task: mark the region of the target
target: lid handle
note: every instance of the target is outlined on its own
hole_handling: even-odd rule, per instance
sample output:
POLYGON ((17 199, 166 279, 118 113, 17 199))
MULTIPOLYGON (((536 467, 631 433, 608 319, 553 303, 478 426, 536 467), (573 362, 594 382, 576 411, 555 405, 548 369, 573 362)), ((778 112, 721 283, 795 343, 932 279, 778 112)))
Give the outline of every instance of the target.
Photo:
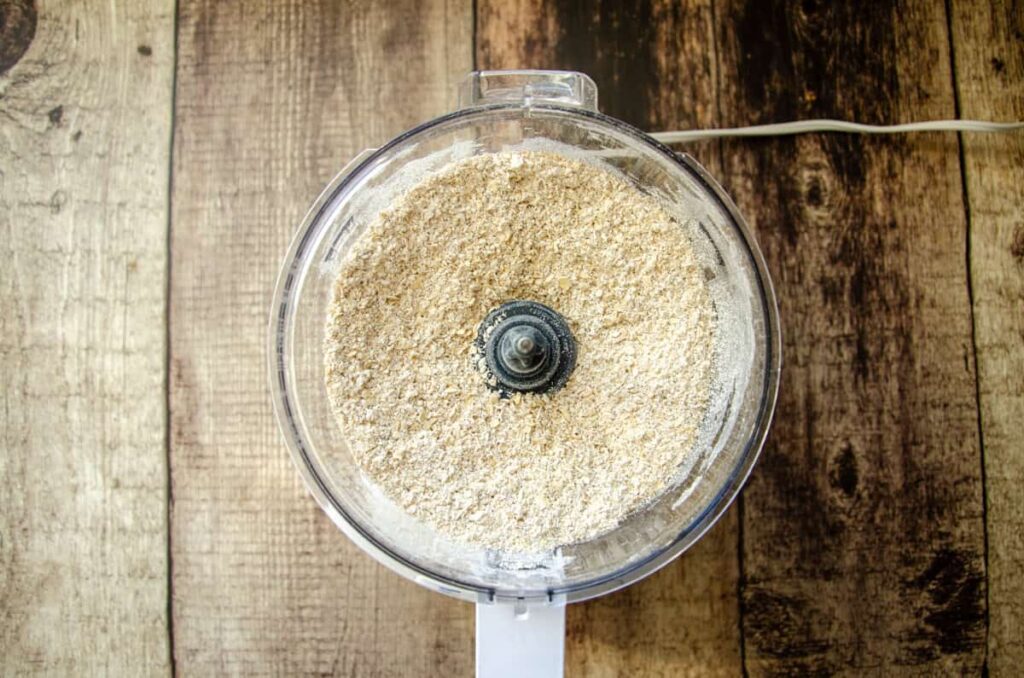
POLYGON ((502 71, 477 71, 469 74, 460 85, 458 105, 459 109, 495 103, 522 103, 525 107, 535 103, 546 103, 577 107, 597 112, 597 86, 590 77, 583 73, 568 71, 529 70, 506 70, 502 71))

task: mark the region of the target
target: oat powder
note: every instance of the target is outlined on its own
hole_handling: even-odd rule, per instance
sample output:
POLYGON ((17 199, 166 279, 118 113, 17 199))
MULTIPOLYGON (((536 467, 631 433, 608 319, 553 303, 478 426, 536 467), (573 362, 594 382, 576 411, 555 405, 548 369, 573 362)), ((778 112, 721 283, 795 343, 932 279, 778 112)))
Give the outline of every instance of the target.
POLYGON ((326 382, 331 404, 357 463, 377 486, 408 513, 459 543, 529 554, 589 539, 611 529, 667 489, 694 448, 709 399, 714 361, 715 311, 687 231, 652 198, 608 171, 551 152, 487 154, 452 163, 415 186, 379 215, 341 263, 326 325, 326 382), (474 338, 489 310, 516 298, 551 306, 566 319, 577 341, 577 365, 563 390, 498 398, 475 366, 474 338))

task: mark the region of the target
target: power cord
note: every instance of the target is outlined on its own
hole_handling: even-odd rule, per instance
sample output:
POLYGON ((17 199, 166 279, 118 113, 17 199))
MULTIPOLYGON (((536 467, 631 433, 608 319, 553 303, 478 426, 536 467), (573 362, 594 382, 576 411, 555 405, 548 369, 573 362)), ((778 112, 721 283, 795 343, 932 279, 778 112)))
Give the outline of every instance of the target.
POLYGON ((790 135, 820 132, 833 132, 875 134, 940 131, 1000 133, 1024 130, 1024 122, 996 122, 972 120, 939 120, 890 125, 873 125, 830 119, 814 119, 808 120, 730 128, 672 131, 649 133, 652 137, 665 144, 681 143, 703 139, 725 137, 749 137, 790 135))

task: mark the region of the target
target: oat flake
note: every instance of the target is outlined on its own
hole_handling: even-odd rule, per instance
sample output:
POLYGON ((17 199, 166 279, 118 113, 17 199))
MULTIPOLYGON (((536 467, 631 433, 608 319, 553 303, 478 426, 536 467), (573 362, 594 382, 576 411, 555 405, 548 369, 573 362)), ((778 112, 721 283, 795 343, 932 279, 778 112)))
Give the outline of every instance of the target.
POLYGON ((535 552, 590 539, 606 531, 665 491, 693 448, 709 400, 714 358, 714 308, 687 232, 653 199, 607 171, 551 152, 485 154, 454 163, 419 183, 378 216, 341 265, 326 325, 326 383, 332 406, 357 463, 385 494, 415 517, 458 542, 512 552, 535 552), (577 365, 565 388, 555 393, 498 399, 474 365, 473 339, 488 311, 512 299, 534 300, 555 309, 567 320, 577 341, 577 365))

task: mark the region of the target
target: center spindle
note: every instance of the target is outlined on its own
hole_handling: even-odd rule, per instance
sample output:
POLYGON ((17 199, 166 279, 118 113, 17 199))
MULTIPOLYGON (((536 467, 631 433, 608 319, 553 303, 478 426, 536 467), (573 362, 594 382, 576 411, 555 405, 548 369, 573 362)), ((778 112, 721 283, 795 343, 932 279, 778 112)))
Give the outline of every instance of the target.
POLYGON ((537 302, 518 300, 508 302, 491 311, 480 325, 476 343, 479 354, 483 356, 487 372, 485 376, 490 387, 501 392, 506 397, 515 392, 530 392, 539 393, 557 390, 564 386, 575 365, 576 351, 575 341, 563 317, 552 309, 537 302))

